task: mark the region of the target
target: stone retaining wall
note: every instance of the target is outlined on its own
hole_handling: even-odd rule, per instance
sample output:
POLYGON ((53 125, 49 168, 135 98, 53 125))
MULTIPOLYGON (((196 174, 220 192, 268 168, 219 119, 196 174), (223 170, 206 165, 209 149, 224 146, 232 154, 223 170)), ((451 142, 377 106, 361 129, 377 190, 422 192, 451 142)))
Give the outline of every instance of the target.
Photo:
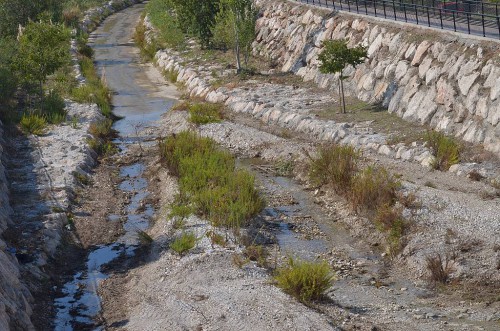
POLYGON ((392 112, 407 120, 427 125, 476 144, 483 144, 486 149, 500 156, 500 44, 494 41, 480 41, 459 37, 455 34, 392 23, 345 13, 339 13, 285 1, 256 0, 256 4, 261 8, 262 15, 257 22, 257 37, 254 43, 254 52, 276 62, 283 72, 291 71, 323 87, 337 91, 337 78, 319 73, 317 57, 323 40, 349 38, 351 46, 362 44, 368 47, 368 59, 355 70, 351 68, 345 71, 351 77, 344 83, 346 93, 367 102, 382 102, 392 112))

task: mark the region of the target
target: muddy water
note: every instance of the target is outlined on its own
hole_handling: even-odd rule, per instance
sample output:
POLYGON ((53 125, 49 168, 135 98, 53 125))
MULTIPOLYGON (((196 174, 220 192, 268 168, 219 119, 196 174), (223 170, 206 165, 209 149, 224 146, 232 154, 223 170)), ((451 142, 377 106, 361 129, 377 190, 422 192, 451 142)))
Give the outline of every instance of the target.
MULTIPOLYGON (((123 118, 115 123, 114 128, 120 133, 115 142, 120 149, 120 153, 126 154, 131 144, 145 144, 151 137, 138 134, 147 127, 155 126, 156 120, 174 104, 175 100, 167 98, 159 83, 147 75, 150 66, 141 65, 139 53, 132 40, 133 32, 144 6, 138 5, 111 16, 90 37, 90 45, 94 48, 96 65, 100 73, 114 93, 113 101, 114 113, 123 118)), ((149 194, 147 181, 143 176, 146 167, 141 162, 121 167, 120 176, 124 179, 118 188, 130 195, 130 202, 126 208, 126 220, 123 225, 124 233, 114 244, 97 246, 89 252, 86 263, 86 268, 76 273, 71 281, 64 285, 62 292, 65 296, 56 300, 57 314, 55 322, 55 330, 102 329, 96 321, 101 311, 101 303, 97 290, 100 282, 109 276, 101 268, 121 256, 132 256, 140 240, 138 233, 147 229, 154 212, 153 206, 145 202, 149 194)), ((113 221, 120 219, 121 215, 109 215, 108 220, 113 221)))

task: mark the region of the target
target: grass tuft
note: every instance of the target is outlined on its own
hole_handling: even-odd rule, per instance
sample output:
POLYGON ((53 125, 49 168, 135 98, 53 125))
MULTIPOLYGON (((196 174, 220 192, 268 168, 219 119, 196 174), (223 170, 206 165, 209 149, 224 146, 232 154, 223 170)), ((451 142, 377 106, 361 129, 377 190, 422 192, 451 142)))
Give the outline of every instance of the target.
POLYGON ((432 150, 435 160, 432 165, 434 169, 446 171, 453 165, 458 163, 460 159, 460 148, 454 139, 446 136, 442 132, 430 131, 425 135, 425 140, 429 146, 432 150))
POLYGON ((20 122, 21 128, 24 132, 36 135, 42 135, 45 133, 47 126, 47 121, 45 116, 34 113, 25 113, 22 117, 20 122))
POLYGON ((94 103, 98 105, 103 115, 110 118, 112 117, 111 96, 111 92, 103 80, 98 76, 92 60, 93 59, 83 56, 80 61, 82 72, 88 82, 84 85, 73 89, 72 96, 75 101, 83 103, 94 103))
POLYGON ((454 271, 450 257, 446 257, 444 260, 440 254, 436 254, 435 256, 430 256, 426 257, 426 266, 430 273, 430 280, 434 282, 438 282, 444 284, 448 282, 450 276, 454 271))
POLYGON ((190 115, 189 120, 192 123, 199 125, 210 123, 215 123, 221 121, 223 117, 222 112, 222 107, 220 104, 202 103, 197 103, 189 106, 188 110, 190 115))
POLYGON ((322 184, 330 184, 338 192, 349 190, 352 184, 352 181, 358 169, 358 164, 360 153, 350 146, 340 145, 332 145, 330 146, 320 148, 318 157, 311 160, 310 167, 310 177, 313 183, 317 185, 322 184))
POLYGON ((385 168, 381 167, 372 167, 370 166, 365 169, 354 177, 349 199, 354 210, 359 210, 363 208, 369 210, 376 210, 385 205, 393 205, 396 200, 396 190, 400 187, 400 183, 391 176, 385 168))
POLYGON ((287 266, 277 269, 275 277, 278 287, 282 288, 287 293, 293 296, 303 303, 307 303, 311 301, 318 300, 322 298, 327 290, 332 286, 334 279, 329 266, 325 261, 321 262, 312 262, 297 260, 290 258, 287 266))
POLYGON ((196 235, 192 233, 184 232, 178 237, 174 240, 170 246, 175 252, 181 255, 193 248, 195 245, 197 240, 196 235))

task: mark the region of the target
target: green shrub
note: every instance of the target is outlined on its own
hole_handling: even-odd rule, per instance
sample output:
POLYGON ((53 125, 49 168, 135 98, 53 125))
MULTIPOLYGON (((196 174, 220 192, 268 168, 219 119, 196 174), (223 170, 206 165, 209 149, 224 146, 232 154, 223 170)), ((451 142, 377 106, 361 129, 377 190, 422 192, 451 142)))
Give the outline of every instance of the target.
POLYGON ((192 155, 195 153, 209 153, 215 150, 215 143, 212 139, 199 137, 194 133, 189 131, 184 131, 176 135, 174 135, 159 143, 160 151, 160 155, 162 160, 173 174, 177 176, 179 175, 179 164, 181 159, 192 155))
POLYGON ((382 206, 387 205, 391 206, 397 199, 396 190, 400 187, 400 183, 391 176, 385 168, 381 167, 373 167, 369 166, 353 178, 351 190, 349 195, 349 199, 353 209, 358 210, 362 209, 371 210, 376 210, 382 206))
MULTIPOLYGON (((165 139, 160 145, 160 152, 163 160, 172 173, 179 176, 179 186, 180 192, 177 205, 189 206, 189 210, 209 219, 214 225, 238 228, 254 215, 261 211, 265 204, 255 187, 254 177, 245 171, 235 169, 235 160, 229 153, 217 149, 214 141, 208 138, 202 138, 191 132, 183 132, 165 139)), ((186 207, 177 207, 181 213, 187 212, 186 207)))
POLYGON ((74 78, 73 68, 71 65, 67 65, 58 69, 53 75, 49 76, 47 81, 45 85, 45 89, 52 91, 57 94, 64 97, 70 97, 73 89, 77 87, 78 83, 75 77, 74 78))
POLYGON ((176 252, 181 255, 183 254, 194 247, 196 243, 197 239, 195 235, 196 234, 184 232, 178 237, 174 240, 170 246, 170 248, 176 252))
POLYGON ((327 262, 312 262, 296 260, 290 258, 288 265, 284 267, 277 269, 275 277, 278 287, 282 288, 287 293, 293 296, 302 302, 307 303, 311 301, 321 299, 326 291, 332 286, 334 279, 329 266, 327 262))
POLYGON ((430 131, 426 133, 425 139, 429 146, 432 150, 435 160, 433 164, 434 169, 446 171, 453 165, 459 163, 460 153, 460 148, 454 139, 446 136, 442 132, 430 131))
POLYGON ((222 107, 220 104, 200 103, 190 105, 188 110, 190 115, 189 121, 195 124, 200 125, 210 123, 219 122, 223 119, 222 112, 222 107))
POLYGON ((42 107, 42 111, 46 116, 49 123, 54 124, 59 124, 66 121, 67 112, 65 109, 65 104, 64 100, 58 93, 54 91, 50 91, 49 95, 46 95, 43 101, 42 107))
POLYGON ((358 169, 358 164, 360 153, 350 146, 344 145, 333 145, 326 147, 320 148, 318 157, 311 160, 310 165, 310 177, 313 183, 317 185, 326 184, 330 184, 338 192, 345 192, 351 187, 353 179, 358 169))
POLYGON ((47 121, 45 117, 41 115, 34 113, 25 113, 22 117, 20 123, 22 130, 26 133, 37 135, 41 135, 45 133, 47 125, 47 121))

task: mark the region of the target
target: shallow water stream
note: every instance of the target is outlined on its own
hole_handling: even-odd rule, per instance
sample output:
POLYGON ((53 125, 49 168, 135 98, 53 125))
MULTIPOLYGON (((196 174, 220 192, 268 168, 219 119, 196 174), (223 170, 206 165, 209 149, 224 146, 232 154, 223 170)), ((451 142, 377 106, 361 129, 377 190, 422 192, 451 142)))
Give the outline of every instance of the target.
MULTIPOLYGON (((163 113, 173 105, 175 101, 165 96, 160 96, 159 86, 146 75, 148 67, 141 64, 139 54, 132 40, 134 29, 144 6, 138 5, 109 17, 90 37, 89 41, 95 52, 95 60, 98 70, 114 93, 113 100, 114 114, 123 118, 113 125, 120 135, 115 141, 122 154, 126 154, 130 144, 147 144, 151 137, 139 135, 142 130, 155 124, 163 113)), ((123 180, 118 188, 130 195, 130 202, 126 208, 126 220, 123 225, 124 233, 115 243, 95 247, 89 251, 85 269, 77 272, 71 281, 65 284, 62 290, 64 297, 56 299, 57 312, 54 329, 58 331, 74 330, 82 328, 98 330, 102 329, 96 320, 101 310, 101 303, 97 291, 99 283, 108 277, 102 267, 123 255, 132 256, 139 242, 138 232, 146 230, 154 213, 154 207, 144 202, 149 195, 147 181, 143 176, 145 166, 141 162, 121 167, 120 176, 123 180)), ((108 215, 109 221, 118 221, 121 215, 108 215)))

